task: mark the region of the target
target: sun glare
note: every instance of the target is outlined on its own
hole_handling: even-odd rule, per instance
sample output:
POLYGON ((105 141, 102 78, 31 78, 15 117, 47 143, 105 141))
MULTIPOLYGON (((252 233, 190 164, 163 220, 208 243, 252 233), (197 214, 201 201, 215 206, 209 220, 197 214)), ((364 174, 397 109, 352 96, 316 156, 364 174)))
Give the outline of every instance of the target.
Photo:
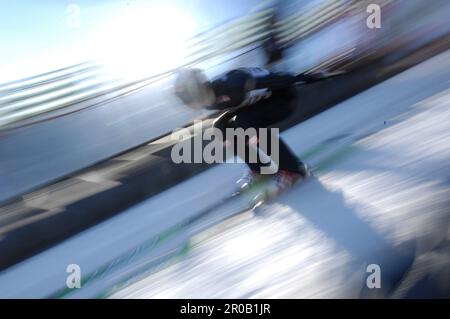
POLYGON ((100 28, 93 38, 94 57, 105 64, 113 76, 121 78, 132 79, 143 78, 172 69, 182 64, 186 53, 185 42, 188 38, 194 35, 195 25, 193 19, 174 7, 162 7, 148 6, 128 9, 122 14, 100 28))

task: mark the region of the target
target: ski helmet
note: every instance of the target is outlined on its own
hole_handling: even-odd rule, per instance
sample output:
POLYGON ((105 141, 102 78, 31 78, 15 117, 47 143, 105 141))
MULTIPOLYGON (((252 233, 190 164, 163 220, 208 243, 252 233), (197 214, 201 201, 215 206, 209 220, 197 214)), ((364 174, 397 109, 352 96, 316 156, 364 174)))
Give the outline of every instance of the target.
POLYGON ((184 104, 192 108, 198 109, 207 107, 214 103, 214 92, 210 89, 209 82, 204 74, 202 70, 194 68, 192 69, 182 69, 177 72, 177 77, 174 84, 175 94, 184 104))

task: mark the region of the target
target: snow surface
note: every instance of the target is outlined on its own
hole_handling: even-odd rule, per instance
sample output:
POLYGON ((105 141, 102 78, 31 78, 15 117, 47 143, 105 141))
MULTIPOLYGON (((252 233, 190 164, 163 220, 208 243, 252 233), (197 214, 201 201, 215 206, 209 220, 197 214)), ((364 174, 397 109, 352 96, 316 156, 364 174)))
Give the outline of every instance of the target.
MULTIPOLYGON (((450 50, 422 63, 284 132, 283 137, 298 154, 304 154, 319 146, 320 152, 305 158, 318 170, 316 175, 255 212, 249 211, 224 220, 234 210, 227 206, 193 223, 187 223, 213 204, 217 204, 232 192, 234 180, 246 169, 242 163, 217 166, 135 206, 112 218, 77 235, 46 251, 0 273, 0 297, 43 297, 54 296, 77 297, 109 296, 113 290, 112 298, 199 298, 358 297, 367 279, 366 265, 374 263, 380 264, 383 278, 395 278, 400 273, 407 275, 392 296, 407 297, 414 293, 448 294, 449 237, 450 107, 450 50), (81 289, 64 291, 67 277, 66 266, 72 263, 80 265, 83 276, 81 289), (409 256, 415 258, 411 268, 404 268, 409 256)), ((238 201, 232 205, 244 205, 238 201)))

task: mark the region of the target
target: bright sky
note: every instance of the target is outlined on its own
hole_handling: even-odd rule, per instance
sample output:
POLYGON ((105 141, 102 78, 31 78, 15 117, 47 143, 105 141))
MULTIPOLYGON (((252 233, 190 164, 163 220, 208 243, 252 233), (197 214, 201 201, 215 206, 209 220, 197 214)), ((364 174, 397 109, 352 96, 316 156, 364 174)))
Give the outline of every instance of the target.
POLYGON ((88 0, 22 0, 14 1, 0 0, 0 37, 2 45, 0 52, 0 83, 44 72, 99 57, 108 61, 133 60, 135 64, 152 60, 155 70, 173 64, 182 52, 182 40, 194 34, 198 31, 218 24, 223 21, 245 14, 261 2, 257 0, 246 1, 236 0, 219 1, 197 0, 173 0, 169 1, 159 0, 98 0, 94 1, 88 0))

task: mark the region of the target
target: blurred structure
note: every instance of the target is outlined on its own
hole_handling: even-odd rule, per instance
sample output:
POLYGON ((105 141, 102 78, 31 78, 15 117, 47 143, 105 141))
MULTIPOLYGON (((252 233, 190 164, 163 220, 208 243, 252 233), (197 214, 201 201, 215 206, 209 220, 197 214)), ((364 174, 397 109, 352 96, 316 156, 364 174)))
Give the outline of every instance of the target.
MULTIPOLYGON (((260 47, 267 39, 272 38, 275 45, 282 50, 291 49, 296 58, 310 55, 305 60, 314 61, 312 65, 304 62, 296 65, 289 65, 289 71, 313 70, 324 68, 348 68, 355 67, 355 63, 369 63, 369 59, 379 58, 406 48, 417 47, 447 34, 446 11, 448 6, 442 1, 435 1, 432 8, 420 1, 388 0, 374 1, 337 0, 333 1, 279 1, 276 6, 255 12, 222 24, 188 39, 183 47, 185 56, 181 60, 170 62, 174 68, 196 64, 214 68, 260 47), (383 27, 379 30, 370 30, 366 25, 367 13, 365 9, 372 3, 378 3, 383 11, 383 27), (322 41, 322 45, 312 45, 304 50, 310 36, 322 41)), ((2 84, 0 88, 1 100, 0 125, 4 126, 34 117, 34 121, 43 120, 39 115, 58 110, 65 109, 58 113, 44 116, 54 116, 97 105, 131 93, 174 72, 171 68, 157 72, 150 70, 134 75, 135 69, 144 69, 151 56, 139 55, 140 61, 126 62, 129 58, 125 55, 120 57, 120 61, 114 61, 116 65, 105 57, 106 65, 101 62, 85 62, 43 74, 2 84), (117 73, 119 64, 121 72, 117 73)), ((166 50, 175 51, 180 48, 173 46, 166 48, 155 40, 149 39, 153 51, 165 50, 167 56, 161 55, 161 59, 170 59, 172 53, 166 50)), ((176 42, 177 38, 171 37, 173 32, 164 35, 169 38, 164 42, 176 42)), ((121 45, 119 37, 116 42, 121 45)), ((127 19, 123 23, 131 22, 127 19)), ((131 53, 130 58, 135 58, 131 53)))

